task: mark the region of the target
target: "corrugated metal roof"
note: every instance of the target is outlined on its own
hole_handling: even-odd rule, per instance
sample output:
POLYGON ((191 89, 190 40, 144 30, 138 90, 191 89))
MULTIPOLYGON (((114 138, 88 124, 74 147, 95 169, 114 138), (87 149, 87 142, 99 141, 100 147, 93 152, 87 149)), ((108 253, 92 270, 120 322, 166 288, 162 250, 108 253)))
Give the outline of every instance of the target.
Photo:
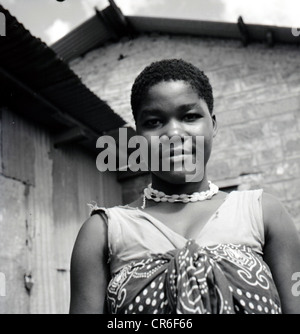
POLYGON ((115 114, 108 104, 101 100, 84 85, 79 78, 55 52, 39 39, 34 37, 6 10, 0 4, 0 11, 6 16, 6 37, 0 37, 0 62, 1 104, 9 106, 35 121, 46 126, 53 132, 57 132, 77 126, 82 127, 89 133, 96 135, 122 126, 126 123, 119 115, 115 114))
POLYGON ((67 35, 62 39, 52 45, 52 48, 57 54, 62 55, 64 60, 68 61, 90 50, 99 45, 102 45, 109 40, 114 37, 114 36, 100 19, 98 15, 96 15, 90 19, 67 35))
MULTIPOLYGON (((116 38, 126 35, 130 35, 144 33, 159 33, 183 35, 193 35, 193 36, 241 40, 244 45, 253 42, 264 42, 271 46, 276 43, 285 43, 300 44, 300 37, 293 36, 291 28, 287 27, 270 26, 264 25, 245 24, 240 16, 236 23, 205 21, 151 17, 123 16, 112 0, 110 0, 111 5, 106 9, 119 15, 108 22, 103 14, 97 14, 51 46, 66 62, 83 55, 89 51, 106 43, 116 38), (120 34, 120 27, 124 28, 120 34), (118 32, 116 35, 116 27, 118 27, 118 32)), ((105 15, 109 17, 112 15, 105 15)))
POLYGON ((101 11, 96 10, 96 15, 89 19, 51 46, 54 51, 62 57, 65 61, 69 61, 87 52, 112 40, 116 40, 125 35, 129 35, 133 32, 127 19, 116 5, 113 0, 109 0, 110 6, 101 11))
POLYGON ((269 33, 271 33, 274 43, 289 43, 296 44, 300 43, 300 37, 293 36, 291 29, 287 27, 269 26, 265 25, 245 24, 240 16, 237 23, 233 23, 206 21, 188 20, 144 17, 131 16, 127 18, 133 28, 139 32, 150 33, 154 32, 172 34, 181 34, 216 38, 237 39, 243 39, 243 27, 249 41, 250 42, 269 42, 269 33))

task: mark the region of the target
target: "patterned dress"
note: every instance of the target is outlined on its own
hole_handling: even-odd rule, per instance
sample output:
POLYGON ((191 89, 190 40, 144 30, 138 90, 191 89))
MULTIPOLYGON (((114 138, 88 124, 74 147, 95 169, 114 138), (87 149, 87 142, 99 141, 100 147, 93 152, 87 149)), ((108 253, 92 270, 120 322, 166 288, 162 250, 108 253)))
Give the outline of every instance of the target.
POLYGON ((280 299, 269 268, 263 260, 264 230, 261 199, 262 189, 247 191, 235 191, 230 193, 216 212, 212 215, 198 235, 193 240, 189 240, 173 231, 160 221, 137 208, 125 207, 104 208, 94 207, 92 213, 104 215, 108 226, 109 257, 110 267, 112 277, 107 289, 107 300, 109 312, 113 314, 139 313, 146 314, 192 314, 249 313, 270 314, 281 313, 280 299))
POLYGON ((140 313, 147 314, 223 314, 241 313, 276 314, 281 313, 280 300, 269 269, 260 256, 256 254, 248 247, 241 245, 226 244, 208 247, 200 247, 194 241, 189 240, 184 248, 171 251, 165 254, 159 254, 130 264, 121 269, 112 279, 107 289, 107 297, 110 314, 136 314, 140 313))

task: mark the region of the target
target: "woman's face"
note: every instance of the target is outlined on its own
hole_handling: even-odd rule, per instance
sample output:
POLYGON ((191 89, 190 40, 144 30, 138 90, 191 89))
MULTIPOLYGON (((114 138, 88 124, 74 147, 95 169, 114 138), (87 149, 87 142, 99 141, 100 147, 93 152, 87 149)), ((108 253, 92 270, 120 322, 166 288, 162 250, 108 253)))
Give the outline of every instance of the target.
MULTIPOLYGON (((148 152, 151 153, 151 136, 158 136, 161 140, 165 138, 171 139, 174 136, 189 136, 193 138, 194 145, 196 136, 204 136, 204 153, 204 169, 209 159, 212 147, 212 142, 217 129, 215 117, 211 115, 207 106, 204 100, 200 98, 190 84, 184 81, 163 81, 151 87, 137 114, 136 125, 138 135, 144 136, 147 140, 148 144, 148 152)), ((169 171, 162 171, 160 167, 160 171, 151 171, 156 175, 167 182, 179 184, 185 182, 185 176, 187 172, 184 168, 180 171, 176 171, 174 168, 169 171)), ((185 158, 175 151, 173 155, 177 154, 176 160, 185 158)), ((150 165, 153 154, 149 154, 148 159, 148 165, 150 165)), ((190 154, 195 155, 195 144, 190 154)), ((160 150, 156 146, 153 150, 160 150)), ((173 159, 171 156, 171 166, 173 159)))

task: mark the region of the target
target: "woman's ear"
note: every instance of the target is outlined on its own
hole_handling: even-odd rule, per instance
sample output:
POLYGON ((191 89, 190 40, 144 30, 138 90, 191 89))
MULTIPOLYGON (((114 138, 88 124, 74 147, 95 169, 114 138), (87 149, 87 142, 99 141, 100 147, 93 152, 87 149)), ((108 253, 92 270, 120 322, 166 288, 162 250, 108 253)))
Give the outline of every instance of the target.
POLYGON ((218 127, 217 120, 215 115, 210 116, 212 117, 213 127, 213 137, 214 137, 216 136, 218 131, 218 127))

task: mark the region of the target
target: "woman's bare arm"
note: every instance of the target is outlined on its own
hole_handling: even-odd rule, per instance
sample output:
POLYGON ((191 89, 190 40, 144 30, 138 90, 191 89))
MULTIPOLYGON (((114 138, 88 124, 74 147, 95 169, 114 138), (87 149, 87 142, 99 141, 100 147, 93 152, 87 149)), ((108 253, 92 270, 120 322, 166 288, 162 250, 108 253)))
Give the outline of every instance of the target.
POLYGON ((105 297, 109 276, 109 269, 107 263, 108 255, 107 248, 107 226, 104 220, 100 215, 96 214, 89 218, 83 225, 79 233, 73 250, 71 264, 71 291, 70 314, 101 314, 106 313, 106 301, 105 297))
POLYGON ((300 244, 299 235, 292 220, 280 202, 276 198, 269 194, 264 193, 262 202, 263 206, 263 212, 265 228, 265 237, 264 258, 271 270, 281 300, 283 313, 300 313, 300 296, 294 296, 292 292, 292 287, 295 283, 292 279, 292 275, 296 272, 300 272, 300 244))

